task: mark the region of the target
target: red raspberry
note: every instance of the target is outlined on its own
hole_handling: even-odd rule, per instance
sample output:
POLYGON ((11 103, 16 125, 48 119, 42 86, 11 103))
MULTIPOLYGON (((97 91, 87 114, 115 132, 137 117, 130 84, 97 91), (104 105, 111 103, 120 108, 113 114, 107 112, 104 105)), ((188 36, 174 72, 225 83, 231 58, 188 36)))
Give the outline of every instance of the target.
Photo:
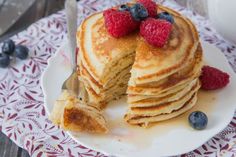
POLYGON ((142 4, 147 10, 149 15, 149 17, 156 17, 157 15, 157 4, 151 0, 138 0, 138 3, 142 4))
POLYGON ((109 9, 105 11, 104 11, 103 15, 105 19, 105 26, 107 30, 113 37, 118 38, 126 35, 138 29, 139 23, 134 20, 131 15, 130 12, 126 11, 120 11, 113 9, 109 9))
POLYGON ((204 66, 202 69, 202 73, 200 77, 201 83, 201 88, 207 90, 212 90, 222 88, 226 86, 229 82, 229 77, 230 77, 227 73, 220 71, 220 70, 213 67, 208 66, 204 66))
POLYGON ((172 26, 173 25, 169 22, 165 20, 150 18, 149 18, 144 21, 142 21, 140 28, 140 33, 148 43, 154 46, 161 47, 163 47, 167 41, 171 32, 172 26))

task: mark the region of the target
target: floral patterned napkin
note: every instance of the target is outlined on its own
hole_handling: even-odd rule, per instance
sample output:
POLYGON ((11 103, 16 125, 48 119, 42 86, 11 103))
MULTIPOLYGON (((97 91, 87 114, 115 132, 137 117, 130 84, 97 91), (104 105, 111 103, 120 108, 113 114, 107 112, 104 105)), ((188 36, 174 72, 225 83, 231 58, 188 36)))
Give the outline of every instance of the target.
MULTIPOLYGON (((31 50, 30 58, 21 62, 12 63, 10 67, 6 69, 0 69, 0 130, 18 145, 28 151, 30 155, 38 157, 43 156, 59 157, 62 156, 70 157, 77 156, 85 157, 86 156, 101 157, 106 156, 98 152, 89 149, 77 143, 59 128, 55 126, 49 121, 45 111, 43 99, 44 96, 40 84, 40 78, 44 70, 47 66, 47 60, 52 57, 63 41, 66 37, 66 26, 65 11, 60 11, 33 24, 24 31, 12 37, 17 44, 20 43, 27 46, 31 50)), ((220 48, 227 58, 234 71, 236 71, 236 47, 222 38, 214 29, 206 19, 180 6, 173 1, 163 0, 159 0, 159 2, 176 10, 190 18, 196 25, 200 34, 201 39, 220 48)), ((236 113, 228 127, 197 149, 181 156, 197 156, 201 155, 208 156, 232 156, 236 154, 236 113)), ((97 11, 116 5, 126 1, 112 0, 107 1, 99 0, 83 0, 78 3, 79 12, 78 15, 80 22, 87 16, 97 11)))

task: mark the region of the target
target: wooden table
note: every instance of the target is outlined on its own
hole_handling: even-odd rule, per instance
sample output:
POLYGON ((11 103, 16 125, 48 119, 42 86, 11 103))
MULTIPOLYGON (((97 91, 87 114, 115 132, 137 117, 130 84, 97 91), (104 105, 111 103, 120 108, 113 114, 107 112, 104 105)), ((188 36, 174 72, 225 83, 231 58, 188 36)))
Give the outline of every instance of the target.
POLYGON ((5 21, 0 23, 0 41, 2 41, 10 36, 14 35, 15 34, 20 31, 24 30, 29 25, 37 20, 42 18, 43 17, 53 13, 64 8, 64 1, 66 0, 49 0, 51 1, 45 0, 39 0, 41 1, 33 0, 21 0, 19 4, 19 0, 0 0, 0 21, 5 21))
POLYGON ((19 147, 8 138, 1 132, 0 133, 0 157, 29 157, 29 155, 27 151, 19 147))

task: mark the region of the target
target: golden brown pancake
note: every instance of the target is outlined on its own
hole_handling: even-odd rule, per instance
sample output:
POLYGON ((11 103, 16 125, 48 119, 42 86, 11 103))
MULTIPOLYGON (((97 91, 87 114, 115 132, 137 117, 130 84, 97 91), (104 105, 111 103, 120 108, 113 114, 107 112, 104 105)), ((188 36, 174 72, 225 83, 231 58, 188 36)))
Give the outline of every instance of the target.
POLYGON ((162 101, 159 105, 158 102, 156 104, 149 106, 136 107, 130 106, 130 108, 128 112, 130 118, 138 116, 153 116, 161 114, 167 114, 182 107, 192 96, 193 95, 197 92, 200 87, 200 85, 198 81, 191 89, 190 91, 183 96, 176 100, 168 102, 165 102, 163 99, 162 101))
POLYGON ((171 35, 166 45, 161 48, 155 47, 149 44, 141 37, 138 41, 138 45, 136 49, 136 55, 135 59, 134 64, 131 71, 131 80, 128 85, 136 85, 150 82, 157 81, 170 75, 178 71, 187 65, 189 60, 193 58, 197 48, 199 41, 198 34, 194 25, 189 20, 178 14, 172 10, 166 8, 159 5, 159 12, 167 11, 174 16, 175 22, 172 29, 171 35))
POLYGON ((164 103, 172 102, 173 101, 178 100, 182 97, 188 93, 192 90, 193 90, 194 87, 198 86, 198 80, 195 80, 190 84, 185 85, 185 88, 182 89, 177 91, 174 93, 169 94, 164 96, 156 97, 148 97, 145 99, 144 99, 130 103, 129 104, 131 108, 136 107, 146 107, 155 106, 160 104, 160 105, 164 103))
POLYGON ((195 93, 192 98, 188 101, 180 108, 168 114, 162 114, 154 116, 138 116, 130 118, 129 119, 128 115, 124 115, 126 116, 124 117, 127 122, 132 125, 141 125, 142 127, 146 127, 150 126, 151 123, 153 123, 170 119, 178 116, 189 110, 196 104, 197 100, 197 93, 195 93))

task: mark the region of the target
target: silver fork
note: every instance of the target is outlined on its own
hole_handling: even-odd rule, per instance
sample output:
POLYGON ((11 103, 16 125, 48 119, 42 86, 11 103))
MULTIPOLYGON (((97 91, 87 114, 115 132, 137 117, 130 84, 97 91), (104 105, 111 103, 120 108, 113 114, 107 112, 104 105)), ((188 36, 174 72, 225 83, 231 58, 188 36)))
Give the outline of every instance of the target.
POLYGON ((69 47, 68 51, 70 52, 70 56, 72 68, 72 72, 70 76, 64 82, 62 86, 62 90, 66 90, 77 97, 79 92, 79 83, 77 71, 76 54, 76 40, 77 22, 77 5, 76 0, 66 0, 65 5, 66 16, 67 22, 68 41, 68 45, 69 47))

